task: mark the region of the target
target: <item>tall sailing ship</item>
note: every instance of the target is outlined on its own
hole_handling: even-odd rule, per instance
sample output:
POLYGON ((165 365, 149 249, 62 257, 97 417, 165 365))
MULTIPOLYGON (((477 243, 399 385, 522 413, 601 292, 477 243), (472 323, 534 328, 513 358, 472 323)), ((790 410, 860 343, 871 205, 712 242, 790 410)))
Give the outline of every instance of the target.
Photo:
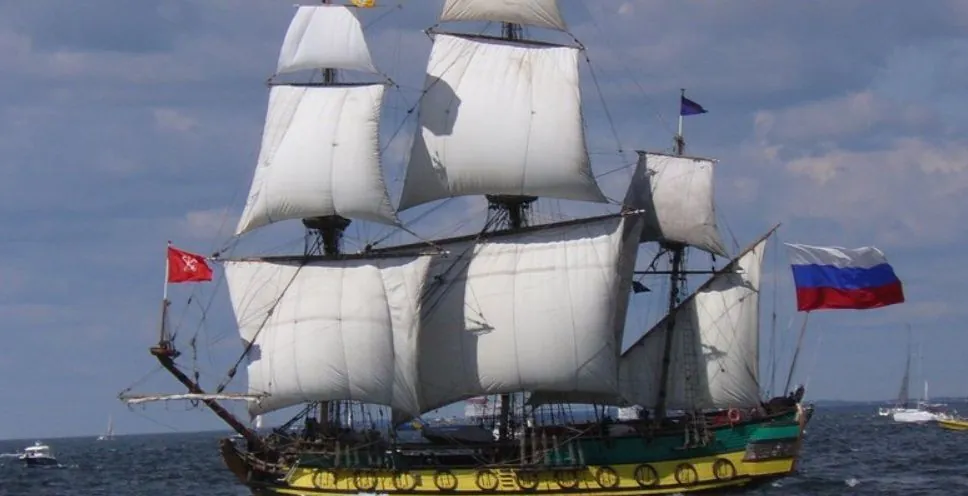
MULTIPOLYGON (((169 302, 165 299, 160 341, 150 352, 189 390, 181 395, 124 397, 129 403, 178 398, 201 401, 235 430, 242 441, 224 440, 219 447, 229 469, 255 491, 282 494, 472 494, 495 493, 671 494, 753 485, 788 475, 795 469, 806 420, 798 394, 763 402, 759 378, 759 299, 762 259, 773 228, 716 270, 688 270, 687 257, 696 250, 728 258, 717 228, 713 196, 713 159, 685 156, 681 124, 672 153, 640 152, 621 212, 537 225, 528 215, 538 197, 604 204, 607 200, 592 172, 585 137, 579 75, 580 47, 524 39, 522 26, 569 32, 555 0, 445 0, 439 23, 500 22, 501 36, 435 31, 401 198, 394 210, 381 171, 379 127, 387 82, 374 65, 356 8, 329 4, 298 7, 284 40, 271 86, 260 155, 236 236, 279 222, 302 221, 307 231, 306 249, 300 254, 238 258, 212 256, 223 268, 243 347, 229 378, 245 363, 249 393, 227 393, 225 381, 211 392, 174 363, 178 353, 167 325, 169 302), (444 199, 485 194, 490 205, 486 228, 479 234, 344 253, 340 239, 351 222, 374 222, 400 227, 397 212, 444 199), (479 422, 491 435, 477 438, 437 435, 432 441, 403 439, 397 429, 440 407, 485 396, 497 410, 479 422), (636 279, 644 273, 663 278, 669 284, 667 315, 628 349, 621 350, 630 302, 647 288, 636 279), (251 416, 302 407, 296 418, 267 434, 256 432, 219 402, 243 399, 251 416), (656 246, 659 253, 646 270, 636 270, 641 246, 656 246), (282 76, 303 71, 322 74, 322 82, 284 82, 282 76), (356 420, 375 410, 389 411, 387 428, 356 420), (700 272, 710 276, 693 294, 685 294, 687 276, 700 272), (591 419, 571 415, 570 405, 590 405, 591 419), (367 82, 346 82, 346 70, 372 75, 367 82), (606 407, 625 407, 622 419, 611 418, 606 407)), ((703 110, 683 96, 685 115, 703 110)))

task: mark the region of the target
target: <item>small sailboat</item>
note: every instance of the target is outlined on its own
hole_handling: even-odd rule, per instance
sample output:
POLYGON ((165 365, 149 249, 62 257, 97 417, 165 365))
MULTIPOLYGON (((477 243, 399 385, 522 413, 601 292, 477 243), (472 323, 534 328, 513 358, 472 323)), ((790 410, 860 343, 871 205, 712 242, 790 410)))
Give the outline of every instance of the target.
POLYGON ((36 440, 35 445, 25 448, 24 453, 18 458, 28 466, 51 466, 58 465, 58 462, 52 453, 50 447, 36 440))
POLYGON ((107 428, 104 434, 98 436, 97 439, 99 441, 106 441, 114 439, 113 424, 113 416, 109 416, 107 428))
MULTIPOLYGON (((908 327, 908 349, 905 372, 897 405, 890 412, 891 419, 899 423, 926 423, 950 418, 943 410, 943 405, 928 403, 928 382, 924 381, 924 391, 922 399, 918 401, 914 407, 910 406, 908 398, 908 387, 910 376, 911 349, 910 342, 910 327, 908 327)), ((921 366, 922 355, 919 351, 919 370, 921 366)))
POLYGON ((951 416, 944 411, 945 404, 933 404, 928 401, 928 384, 925 380, 924 393, 924 398, 917 402, 916 408, 899 408, 894 411, 892 415, 894 421, 902 423, 923 423, 951 419, 951 416))

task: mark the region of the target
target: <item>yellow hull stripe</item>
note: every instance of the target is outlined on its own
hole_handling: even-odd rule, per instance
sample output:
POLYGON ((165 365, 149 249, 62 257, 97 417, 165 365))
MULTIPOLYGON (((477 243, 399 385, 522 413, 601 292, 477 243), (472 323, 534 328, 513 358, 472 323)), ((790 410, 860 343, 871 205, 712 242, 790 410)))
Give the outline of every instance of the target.
POLYGON ((649 463, 606 466, 591 466, 578 469, 566 469, 542 466, 531 468, 506 467, 488 468, 423 469, 411 471, 332 469, 297 467, 290 471, 282 485, 263 488, 277 494, 307 496, 324 494, 341 495, 365 493, 383 495, 403 494, 426 495, 470 495, 499 494, 627 496, 631 494, 669 494, 710 490, 741 486, 757 480, 781 477, 793 472, 796 461, 795 457, 758 461, 744 461, 745 450, 715 456, 649 463))

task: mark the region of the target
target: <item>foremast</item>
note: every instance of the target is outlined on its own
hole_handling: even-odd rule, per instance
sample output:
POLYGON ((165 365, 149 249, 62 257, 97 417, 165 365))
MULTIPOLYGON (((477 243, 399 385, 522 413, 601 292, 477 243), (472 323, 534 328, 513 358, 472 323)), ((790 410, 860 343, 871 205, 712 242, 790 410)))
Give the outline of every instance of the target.
MULTIPOLYGON (((346 230, 352 222, 350 218, 335 213, 328 215, 315 216, 301 219, 305 228, 304 257, 320 256, 337 257, 342 253, 342 239, 346 230)), ((317 420, 323 435, 327 435, 339 428, 339 424, 341 417, 341 402, 320 401, 315 404, 317 416, 317 420)), ((333 86, 339 83, 339 75, 337 69, 327 67, 321 69, 322 82, 317 85, 321 87, 333 86)), ((322 4, 327 5, 333 4, 332 0, 322 0, 322 4)), ((307 416, 312 414, 311 409, 306 412, 307 416)))
MULTIPOLYGON (((389 80, 373 64, 362 26, 349 7, 336 5, 330 0, 323 0, 321 5, 297 7, 280 50, 276 69, 268 81, 269 98, 259 155, 248 198, 235 232, 238 236, 276 222, 300 219, 306 229, 303 262, 313 256, 340 257, 343 234, 353 218, 390 225, 398 225, 395 211, 390 204, 383 177, 378 136, 384 93, 389 80), (382 82, 340 82, 338 69, 382 76, 382 82), (323 81, 306 83, 281 80, 276 77, 303 71, 320 71, 323 81)), ((217 400, 242 363, 257 347, 255 338, 243 339, 244 351, 214 394, 206 394, 199 385, 197 374, 194 380, 178 369, 174 362, 179 353, 167 328, 168 301, 166 284, 159 344, 150 350, 161 364, 198 399, 247 440, 251 451, 264 451, 267 447, 257 434, 219 404, 217 400)), ((322 418, 328 410, 324 404, 319 409, 322 418)))

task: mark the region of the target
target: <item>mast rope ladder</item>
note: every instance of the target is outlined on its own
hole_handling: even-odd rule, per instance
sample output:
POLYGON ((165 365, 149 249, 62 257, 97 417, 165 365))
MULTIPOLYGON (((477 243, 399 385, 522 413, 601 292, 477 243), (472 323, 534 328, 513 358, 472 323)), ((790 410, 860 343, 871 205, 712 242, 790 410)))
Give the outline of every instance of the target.
MULTIPOLYGON (((708 424, 702 410, 696 407, 698 395, 698 365, 695 354, 691 352, 681 353, 684 388, 686 402, 691 408, 689 424, 685 430, 684 441, 686 446, 704 446, 708 440, 709 434, 708 424)), ((683 350, 694 350, 698 347, 697 336, 698 329, 691 328, 684 332, 677 333, 682 339, 680 345, 683 350)), ((688 292, 686 276, 680 273, 674 275, 673 285, 677 286, 678 290, 674 291, 673 306, 678 307, 682 300, 681 295, 688 292)), ((679 248, 682 252, 680 266, 686 266, 688 251, 684 248, 679 248)), ((666 339, 674 339, 670 334, 666 339)))

